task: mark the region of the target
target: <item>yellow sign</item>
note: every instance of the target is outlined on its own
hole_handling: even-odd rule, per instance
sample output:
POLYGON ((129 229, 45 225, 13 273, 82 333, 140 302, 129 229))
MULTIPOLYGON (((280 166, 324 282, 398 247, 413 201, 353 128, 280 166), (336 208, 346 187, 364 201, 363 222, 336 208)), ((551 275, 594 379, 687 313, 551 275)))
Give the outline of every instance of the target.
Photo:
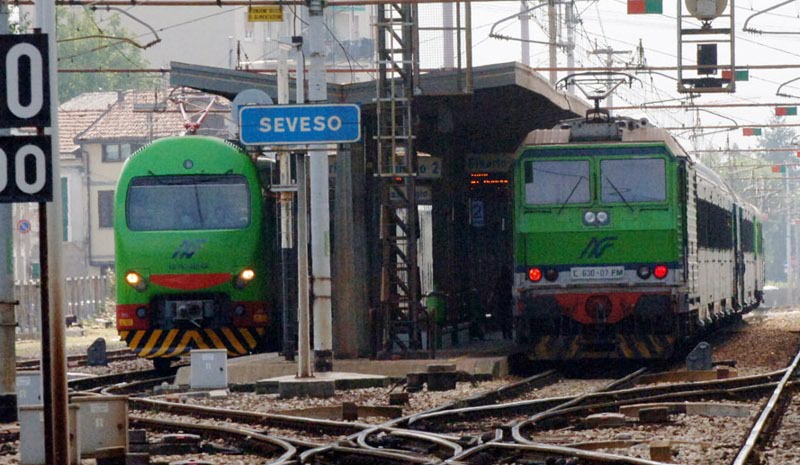
POLYGON ((282 6, 250 6, 248 9, 248 22, 282 22, 283 20, 282 6))

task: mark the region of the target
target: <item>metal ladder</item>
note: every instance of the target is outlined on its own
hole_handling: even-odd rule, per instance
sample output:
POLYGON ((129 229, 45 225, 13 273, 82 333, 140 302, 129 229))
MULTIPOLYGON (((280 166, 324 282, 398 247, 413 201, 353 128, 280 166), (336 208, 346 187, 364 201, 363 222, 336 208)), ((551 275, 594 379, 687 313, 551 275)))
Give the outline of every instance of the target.
POLYGON ((416 195, 416 178, 417 156, 414 146, 413 117, 413 98, 418 70, 416 42, 416 5, 395 3, 378 5, 377 20, 378 77, 377 82, 377 131, 376 136, 378 152, 377 174, 381 184, 381 204, 380 229, 382 254, 381 305, 375 326, 377 334, 377 355, 381 357, 400 354, 412 356, 422 348, 421 318, 424 320, 421 302, 419 271, 417 260, 418 217, 416 195))

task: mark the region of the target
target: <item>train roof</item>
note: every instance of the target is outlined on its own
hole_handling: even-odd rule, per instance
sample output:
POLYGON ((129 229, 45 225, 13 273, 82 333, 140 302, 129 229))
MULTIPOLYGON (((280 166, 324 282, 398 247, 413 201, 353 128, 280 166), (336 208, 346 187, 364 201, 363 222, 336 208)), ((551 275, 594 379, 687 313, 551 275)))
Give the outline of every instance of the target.
POLYGON ((562 145, 573 143, 664 143, 676 157, 689 159, 695 161, 674 138, 668 131, 651 125, 646 119, 635 119, 624 117, 613 117, 607 120, 600 121, 582 118, 564 121, 554 128, 550 129, 538 129, 530 132, 523 142, 523 146, 562 145))

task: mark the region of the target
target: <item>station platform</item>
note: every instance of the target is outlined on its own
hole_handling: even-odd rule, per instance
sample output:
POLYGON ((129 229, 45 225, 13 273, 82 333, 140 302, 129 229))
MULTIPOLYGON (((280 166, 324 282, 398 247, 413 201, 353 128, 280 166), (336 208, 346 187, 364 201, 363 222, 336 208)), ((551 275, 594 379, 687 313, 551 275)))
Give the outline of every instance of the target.
MULTIPOLYGON (((437 351, 437 359, 407 359, 389 360, 353 359, 334 359, 333 372, 354 373, 395 377, 404 377, 409 373, 427 371, 427 366, 433 364, 455 364, 457 370, 471 374, 498 377, 507 376, 509 372, 508 355, 524 351, 512 342, 491 334, 485 340, 472 342, 461 347, 437 351)), ((228 380, 230 384, 250 384, 266 379, 292 375, 297 372, 297 361, 287 361, 279 353, 265 353, 228 359, 228 380)), ((189 385, 191 368, 187 366, 179 369, 174 383, 180 385, 189 385)))

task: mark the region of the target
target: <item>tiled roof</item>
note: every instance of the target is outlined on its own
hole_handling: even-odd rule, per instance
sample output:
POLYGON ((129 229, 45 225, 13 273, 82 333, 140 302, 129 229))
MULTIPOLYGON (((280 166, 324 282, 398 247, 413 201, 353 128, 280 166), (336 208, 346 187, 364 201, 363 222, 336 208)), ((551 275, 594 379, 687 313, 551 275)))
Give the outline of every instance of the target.
MULTIPOLYGON (((157 95, 152 91, 126 91, 121 100, 117 102, 91 126, 85 131, 75 137, 75 142, 86 141, 111 140, 147 140, 176 135, 180 135, 185 132, 184 121, 177 105, 169 100, 164 107, 165 96, 162 92, 157 95)), ((196 97, 198 107, 207 105, 210 100, 210 96, 204 94, 196 97)), ((229 106, 229 102, 218 97, 216 101, 220 102, 215 108, 219 110, 226 110, 229 106)))
POLYGON ((107 109, 117 102, 118 96, 118 92, 89 92, 77 96, 59 105, 59 110, 66 111, 103 111, 107 109))
POLYGON ((86 111, 65 111, 62 106, 59 112, 59 144, 60 148, 59 152, 63 154, 72 153, 80 147, 74 141, 76 136, 85 130, 93 123, 102 116, 103 112, 98 110, 86 111))

